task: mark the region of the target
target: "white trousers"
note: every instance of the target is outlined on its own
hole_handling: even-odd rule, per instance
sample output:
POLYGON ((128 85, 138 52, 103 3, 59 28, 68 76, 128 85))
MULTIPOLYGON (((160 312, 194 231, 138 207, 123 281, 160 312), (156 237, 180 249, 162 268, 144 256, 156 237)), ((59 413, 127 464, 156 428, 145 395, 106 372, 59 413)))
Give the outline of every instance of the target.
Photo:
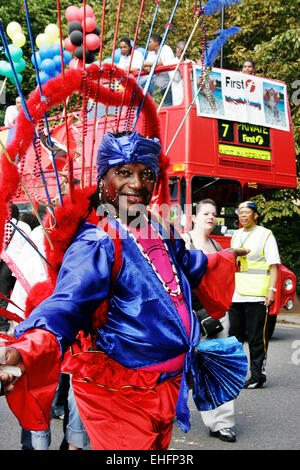
MULTIPOLYGON (((235 414, 234 405, 234 400, 230 400, 232 401, 227 402, 215 409, 207 411, 200 411, 201 415, 204 425, 214 432, 218 431, 223 428, 232 428, 235 424, 235 419, 234 412, 235 414)), ((229 326, 229 322, 228 313, 220 319, 220 323, 221 322, 224 329, 216 336, 219 338, 228 337, 229 326)))

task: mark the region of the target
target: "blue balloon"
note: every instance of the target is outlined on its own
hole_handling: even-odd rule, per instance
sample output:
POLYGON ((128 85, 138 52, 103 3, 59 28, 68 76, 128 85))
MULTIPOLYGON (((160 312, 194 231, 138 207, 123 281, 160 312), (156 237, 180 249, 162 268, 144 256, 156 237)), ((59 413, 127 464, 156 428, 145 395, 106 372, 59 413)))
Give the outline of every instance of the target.
POLYGON ((52 53, 53 57, 57 55, 60 55, 61 54, 60 43, 56 43, 52 45, 51 48, 52 53))
POLYGON ((55 74, 55 70, 56 68, 54 60, 47 58, 42 61, 40 65, 40 69, 49 75, 53 75, 55 74))
POLYGON ((118 63, 120 60, 122 54, 121 53, 121 49, 119 48, 115 50, 114 61, 114 63, 118 63))
MULTIPOLYGON (((42 71, 37 75, 39 75, 39 79, 41 84, 42 85, 51 78, 48 74, 42 71)), ((37 79, 36 77, 36 81, 38 81, 37 79)))
MULTIPOLYGON (((37 65, 40 69, 41 60, 39 52, 36 52, 35 54, 37 65)), ((31 57, 31 61, 32 65, 35 65, 34 58, 34 54, 32 54, 31 57)))
POLYGON ((53 58, 54 64, 55 62, 55 67, 56 71, 57 71, 61 72, 62 68, 61 61, 61 56, 59 55, 55 55, 53 58))
POLYGON ((72 59, 72 55, 69 51, 65 50, 64 49, 63 54, 64 63, 65 65, 69 64, 69 63, 72 59))
POLYGON ((49 58, 50 60, 53 56, 53 53, 51 47, 45 46, 44 46, 40 48, 39 51, 38 51, 42 62, 45 59, 49 58))

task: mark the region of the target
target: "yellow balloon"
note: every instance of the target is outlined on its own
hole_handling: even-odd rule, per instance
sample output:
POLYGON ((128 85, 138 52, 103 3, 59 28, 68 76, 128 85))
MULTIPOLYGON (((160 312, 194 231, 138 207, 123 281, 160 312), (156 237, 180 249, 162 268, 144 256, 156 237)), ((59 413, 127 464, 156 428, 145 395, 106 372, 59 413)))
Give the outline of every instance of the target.
POLYGON ((39 49, 45 46, 48 47, 49 47, 52 45, 52 41, 50 39, 46 34, 42 33, 36 37, 36 44, 39 49))
POLYGON ((50 38, 51 42, 52 43, 56 42, 59 37, 59 28, 54 24, 49 24, 45 29, 45 34, 50 38))
POLYGON ((22 32, 22 28, 20 24, 16 22, 10 22, 7 27, 6 32, 7 30, 7 34, 12 40, 12 38, 16 33, 20 33, 22 32))
POLYGON ((12 39, 12 43, 16 46, 21 47, 23 47, 26 41, 25 35, 24 34, 20 32, 13 35, 12 39))

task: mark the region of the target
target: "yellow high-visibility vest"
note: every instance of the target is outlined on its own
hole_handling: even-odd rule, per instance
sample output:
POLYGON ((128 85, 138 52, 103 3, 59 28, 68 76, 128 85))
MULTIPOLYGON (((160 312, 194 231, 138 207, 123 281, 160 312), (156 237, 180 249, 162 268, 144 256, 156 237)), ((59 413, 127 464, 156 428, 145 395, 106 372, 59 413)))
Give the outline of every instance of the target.
POLYGON ((263 297, 267 295, 270 285, 270 268, 268 265, 264 256, 264 248, 266 242, 272 231, 260 226, 255 226, 253 230, 249 232, 247 238, 242 241, 243 228, 236 231, 233 236, 231 242, 231 248, 241 248, 250 249, 250 251, 247 255, 247 263, 248 267, 247 271, 239 272, 235 272, 235 287, 238 293, 242 295, 263 297))

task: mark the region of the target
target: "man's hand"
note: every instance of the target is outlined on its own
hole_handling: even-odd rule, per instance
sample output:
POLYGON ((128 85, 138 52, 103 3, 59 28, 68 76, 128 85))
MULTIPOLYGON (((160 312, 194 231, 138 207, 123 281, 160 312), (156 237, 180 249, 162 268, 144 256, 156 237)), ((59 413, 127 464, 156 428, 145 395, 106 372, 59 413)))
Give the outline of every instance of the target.
POLYGON ((1 369, 1 365, 8 366, 17 366, 21 371, 22 376, 25 371, 25 367, 21 356, 19 352, 15 349, 11 347, 0 346, 0 369, 1 395, 6 394, 14 390, 14 385, 19 378, 14 375, 9 371, 5 371, 5 367, 2 371, 1 369))
POLYGON ((240 256, 246 256, 250 251, 250 249, 239 248, 233 249, 234 248, 229 248, 224 251, 229 251, 233 253, 235 257, 236 258, 240 256))
POLYGON ((265 300, 264 304, 268 307, 272 305, 275 301, 275 292, 271 290, 269 290, 265 298, 265 300))

